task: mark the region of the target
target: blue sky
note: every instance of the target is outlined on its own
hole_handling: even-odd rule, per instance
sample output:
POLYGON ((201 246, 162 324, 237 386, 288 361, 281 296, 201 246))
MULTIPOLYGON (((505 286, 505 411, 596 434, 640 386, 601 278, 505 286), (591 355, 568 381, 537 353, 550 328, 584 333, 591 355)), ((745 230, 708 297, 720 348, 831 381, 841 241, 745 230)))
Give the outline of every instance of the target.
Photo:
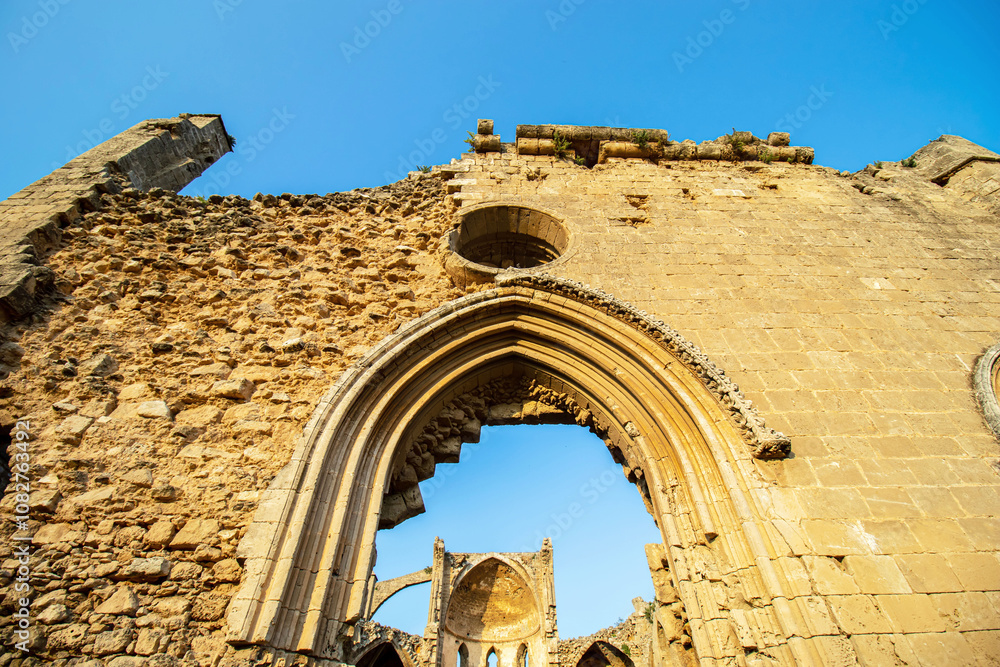
MULTIPOLYGON (((186 113, 221 113, 238 147, 185 190, 189 194, 319 193, 383 185, 421 164, 442 164, 461 154, 477 118, 493 118, 504 141, 513 141, 516 124, 555 123, 664 128, 676 139, 710 140, 735 128, 765 136, 775 130, 791 131, 793 144, 814 146, 817 163, 854 171, 873 161, 901 159, 944 132, 958 134, 1000 151, 1000 88, 995 81, 1000 55, 1000 3, 983 1, 891 0, 812 2, 753 0, 612 3, 601 0, 508 0, 497 2, 386 0, 351 2, 228 0, 160 0, 155 3, 114 0, 7 0, 0 5, 0 70, 5 89, 0 104, 0 198, 11 195, 86 149, 142 120, 186 113)), ((561 635, 587 633, 629 614, 631 597, 651 594, 640 545, 655 538, 650 518, 601 445, 580 429, 569 429, 591 441, 571 444, 569 433, 537 438, 522 431, 505 445, 494 434, 427 495, 428 513, 379 536, 379 576, 392 577, 429 564, 433 537, 440 534, 452 550, 514 550, 537 547, 535 535, 581 498, 586 510, 554 544, 561 635), (536 510, 533 519, 502 528, 503 511, 490 503, 489 488, 514 489, 512 504, 536 510), (583 484, 610 470, 617 481, 592 504, 580 495, 583 484), (612 582, 586 568, 610 562, 621 564, 630 579, 612 582), (462 518, 470 496, 484 501, 471 506, 480 518, 462 518), (625 536, 608 538, 611 529, 624 529, 625 536), (525 467, 526 447, 536 463, 525 467), (621 545, 622 555, 603 551, 621 545)), ((426 585, 389 602, 378 618, 421 633, 426 619, 426 585)))
POLYGON ((517 123, 600 124, 668 129, 675 139, 709 140, 738 127, 762 135, 777 129, 791 130, 794 144, 814 146, 818 163, 855 171, 871 161, 901 159, 941 133, 958 133, 993 149, 1000 149, 1000 93, 994 69, 1000 60, 1000 5, 994 2, 911 0, 824 3, 756 0, 609 3, 601 0, 507 0, 495 3, 394 0, 342 3, 291 0, 280 4, 249 0, 161 0, 155 3, 73 0, 7 0, 0 8, 0 64, 5 92, 0 107, 0 197, 5 197, 46 174, 83 149, 146 118, 189 112, 221 113, 238 149, 188 188, 189 193, 324 192, 384 184, 419 164, 444 164, 467 148, 462 142, 478 117, 493 118, 504 140, 512 141, 517 123))
MULTIPOLYGON (((559 633, 564 638, 590 634, 631 614, 633 597, 654 598, 643 545, 662 539, 637 490, 627 481, 601 440, 581 426, 556 426, 508 426, 483 428, 480 444, 464 444, 460 464, 440 464, 435 477, 420 484, 427 512, 377 535, 378 561, 374 572, 383 580, 431 566, 434 537, 441 536, 449 552, 515 552, 540 550, 544 536, 552 539, 559 633)), ((427 621, 429 583, 406 589, 386 602, 373 619, 421 636, 427 621)))

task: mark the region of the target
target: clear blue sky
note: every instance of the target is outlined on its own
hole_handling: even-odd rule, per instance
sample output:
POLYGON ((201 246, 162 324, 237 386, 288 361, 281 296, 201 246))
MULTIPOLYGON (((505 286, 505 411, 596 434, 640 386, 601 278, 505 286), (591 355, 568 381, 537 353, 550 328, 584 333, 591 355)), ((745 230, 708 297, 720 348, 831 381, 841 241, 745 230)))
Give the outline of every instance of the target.
POLYGON ((1000 59, 1000 3, 984 1, 894 0, 823 2, 736 0, 613 3, 600 0, 506 0, 502 2, 383 0, 352 2, 229 0, 160 0, 155 3, 73 0, 6 0, 0 7, 0 67, 4 88, 0 110, 0 197, 6 197, 100 139, 150 117, 168 117, 183 112, 221 113, 240 149, 187 189, 190 193, 323 192, 380 185, 418 164, 443 164, 467 148, 462 142, 478 117, 493 118, 504 140, 512 141, 517 123, 603 124, 665 128, 677 139, 709 140, 738 127, 763 136, 774 129, 791 129, 794 144, 815 146, 818 163, 855 171, 871 161, 901 159, 941 133, 958 133, 995 150, 1000 149, 1000 92, 995 71, 1000 59))
MULTIPOLYGON (((633 612, 632 597, 653 600, 653 589, 643 546, 662 539, 637 490, 629 483, 601 440, 583 427, 571 426, 508 426, 483 428, 481 443, 464 445, 460 464, 440 464, 435 477, 420 484, 427 512, 377 535, 378 561, 374 572, 383 580, 431 566, 434 536, 441 536, 449 552, 501 552, 538 551, 545 536, 552 539, 559 633, 564 638, 586 635, 611 625, 633 612)), ((378 621, 422 636, 426 624, 430 584, 423 584, 403 591, 386 602, 373 618, 378 621)))
MULTIPOLYGON (((506 0, 499 2, 384 0, 349 2, 230 0, 160 0, 154 3, 117 0, 5 0, 0 6, 0 72, 5 90, 0 101, 0 198, 7 197, 98 142, 147 118, 219 112, 238 148, 185 190, 188 194, 273 192, 321 193, 382 185, 420 164, 443 164, 466 149, 463 139, 479 117, 494 119, 503 140, 512 141, 518 123, 556 123, 665 128, 677 139, 709 140, 736 128, 764 135, 773 130, 791 131, 793 144, 814 146, 819 164, 854 171, 873 161, 901 159, 944 132, 958 134, 1000 151, 1000 93, 995 70, 1000 60, 1000 3, 984 1, 892 0, 813 2, 750 0, 615 3, 599 0, 506 0)), ((534 440, 522 435, 502 447, 493 435, 427 498, 428 513, 379 536, 381 577, 389 577, 429 565, 433 537, 440 534, 452 550, 538 548, 534 532, 552 525, 551 515, 564 512, 590 478, 611 469, 617 481, 555 544, 561 635, 587 633, 630 613, 630 597, 651 594, 640 545, 656 537, 638 498, 599 443, 571 444, 562 435, 534 440), (513 484, 515 500, 536 513, 532 520, 500 530, 503 512, 466 500, 513 484), (632 563, 628 581, 609 582, 603 575, 613 558, 632 563), (466 521, 457 512, 467 508, 495 514, 466 521), (530 448, 535 462, 526 467, 517 447, 530 448), (628 556, 614 556, 602 550, 621 545, 628 556), (609 538, 608 530, 622 528, 627 536, 609 538), (560 483, 542 498, 536 490, 560 483), (600 578, 585 569, 600 563, 600 578), (545 453, 554 457, 544 466, 537 457, 545 453)), ((417 588, 386 607, 380 618, 420 633, 426 620, 426 593, 417 588)))

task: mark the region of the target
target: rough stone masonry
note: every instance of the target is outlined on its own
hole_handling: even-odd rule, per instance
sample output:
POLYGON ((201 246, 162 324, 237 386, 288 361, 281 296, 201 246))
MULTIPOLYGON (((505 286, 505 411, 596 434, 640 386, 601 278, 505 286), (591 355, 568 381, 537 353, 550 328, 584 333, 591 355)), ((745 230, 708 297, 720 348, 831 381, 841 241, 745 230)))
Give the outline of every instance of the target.
POLYGON ((522 125, 507 144, 483 121, 463 158, 383 187, 328 194, 186 197, 175 193, 232 148, 218 116, 186 116, 140 123, 0 203, 0 435, 4 435, 0 541, 0 665, 423 665, 434 652, 427 641, 370 622, 374 534, 424 510, 417 483, 454 460, 485 424, 561 422, 592 428, 607 444, 664 534, 646 553, 656 597, 621 625, 589 638, 569 639, 531 665, 894 665, 997 664, 1000 648, 1000 483, 995 423, 1000 331, 1000 155, 958 137, 942 136, 903 161, 877 163, 853 174, 814 165, 813 149, 791 146, 788 134, 735 132, 704 143, 672 140, 664 130, 522 125), (311 492, 317 479, 351 507, 351 519, 311 492), (340 458, 334 441, 372 455, 372 470, 340 458), (393 428, 369 421, 360 406, 380 403, 393 428), (292 584, 309 575, 309 595, 292 584))

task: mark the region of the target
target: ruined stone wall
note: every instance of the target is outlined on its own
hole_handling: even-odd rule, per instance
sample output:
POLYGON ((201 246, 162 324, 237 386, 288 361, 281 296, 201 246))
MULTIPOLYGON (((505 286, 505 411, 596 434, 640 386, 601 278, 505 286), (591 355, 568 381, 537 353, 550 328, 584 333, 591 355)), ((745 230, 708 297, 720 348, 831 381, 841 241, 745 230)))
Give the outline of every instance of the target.
POLYGON ((232 148, 219 115, 185 115, 178 118, 145 121, 82 154, 51 174, 28 186, 0 203, 0 323, 21 318, 30 313, 36 305, 36 290, 41 297, 52 287, 52 273, 39 263, 38 259, 60 245, 60 229, 77 220, 82 213, 96 210, 101 192, 118 192, 124 187, 135 187, 144 190, 161 188, 177 192, 232 148))
MULTIPOLYGON (((970 378, 977 358, 1000 338, 999 238, 989 209, 931 181, 917 169, 889 162, 853 175, 814 165, 750 162, 614 160, 590 168, 553 157, 520 155, 511 150, 466 156, 457 167, 453 196, 465 206, 493 200, 536 208, 561 218, 574 235, 568 250, 545 271, 605 290, 659 317, 692 340, 744 390, 772 426, 792 438, 792 458, 758 462, 759 474, 772 483, 768 510, 780 535, 782 567, 798 584, 797 598, 821 611, 825 624, 796 630, 804 637, 820 637, 834 663, 987 664, 1000 650, 1000 561, 1000 480, 997 468, 998 445, 974 399, 970 378)), ((722 576, 692 568, 678 574, 693 584, 722 576)), ((739 637, 745 648, 754 646, 753 636, 739 637)))
MULTIPOLYGON (((0 503, 0 587, 1 664, 211 665, 227 654, 223 613, 244 573, 235 551, 265 489, 286 461, 321 396, 349 365, 400 325, 481 285, 454 284, 445 271, 446 236, 460 207, 491 201, 541 209, 559 219, 571 233, 564 253, 544 271, 598 287, 663 320, 700 347, 753 400, 769 425, 792 438, 792 458, 757 462, 782 569, 797 588, 793 597, 823 622, 793 627, 797 638, 817 638, 831 664, 989 664, 1000 651, 1000 484, 996 467, 998 445, 973 397, 970 377, 977 358, 1000 338, 1000 240, 988 202, 971 201, 958 190, 964 167, 939 186, 916 168, 887 163, 852 176, 810 164, 608 157, 590 166, 552 155, 520 155, 508 144, 487 152, 383 188, 339 194, 212 198, 206 202, 147 187, 192 168, 183 151, 154 151, 164 165, 146 172, 74 166, 44 179, 47 204, 31 200, 40 190, 2 202, 3 232, 14 249, 32 247, 59 300, 30 299, 8 312, 0 426, 28 419, 32 516, 25 531, 14 533, 18 490, 11 484, 0 503), (15 535, 33 535, 30 659, 6 649, 13 644, 17 609, 15 535)), ((709 619, 735 609, 734 619, 752 619, 752 596, 727 584, 730 573, 699 568, 700 556, 677 551, 673 582, 709 619)), ((762 629, 749 620, 732 630, 732 649, 764 662, 762 629)), ((679 622, 676 641, 691 638, 679 622)))
MULTIPOLYGON (((212 664, 225 647, 223 614, 242 572, 233 554, 263 490, 286 461, 317 401, 334 379, 370 346, 409 320, 458 294, 428 247, 448 229, 450 205, 438 176, 424 175, 384 188, 324 196, 295 195, 193 199, 162 189, 92 193, 90 211, 63 223, 54 251, 42 260, 63 298, 33 302, 34 315, 3 330, 13 355, 1 391, 0 425, 10 430, 18 419, 29 420, 31 509, 26 531, 14 532, 17 495, 12 484, 3 498, 0 624, 1 664, 67 664, 80 655, 96 664, 135 665, 212 664), (31 577, 35 586, 29 658, 12 649, 18 598, 13 586, 19 562, 12 557, 12 535, 32 534, 31 577)), ((58 171, 44 182, 54 188, 63 177, 58 171)))
POLYGON ((575 667, 595 642, 604 642, 613 646, 628 658, 635 667, 657 667, 659 663, 655 662, 652 652, 653 629, 653 612, 656 606, 641 599, 636 597, 633 601, 636 610, 626 618, 622 619, 615 625, 587 636, 563 640, 559 641, 559 650, 560 666, 575 667))

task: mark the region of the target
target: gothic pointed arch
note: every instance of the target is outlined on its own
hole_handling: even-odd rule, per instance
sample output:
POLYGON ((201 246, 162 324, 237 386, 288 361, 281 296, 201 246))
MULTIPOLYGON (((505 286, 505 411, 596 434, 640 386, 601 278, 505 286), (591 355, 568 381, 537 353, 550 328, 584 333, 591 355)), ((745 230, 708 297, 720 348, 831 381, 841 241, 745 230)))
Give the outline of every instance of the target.
POLYGON ((497 554, 490 554, 473 563, 467 564, 456 578, 454 591, 449 597, 449 603, 443 611, 445 627, 454 635, 478 642, 508 641, 526 638, 537 632, 541 626, 537 601, 528 582, 530 575, 517 563, 497 554))
POLYGON ((584 653, 574 667, 634 667, 634 664, 630 657, 621 650, 609 643, 604 641, 595 641, 584 653))
POLYGON ((973 374, 973 386, 977 400, 982 410, 987 423, 995 435, 1000 438, 1000 385, 1000 343, 997 343, 984 352, 977 361, 973 374))
POLYGON ((528 648, 526 644, 522 643, 518 648, 516 659, 516 667, 530 667, 530 656, 528 648))
POLYGON ((357 662, 357 667, 410 667, 402 658, 391 642, 383 642, 369 649, 357 662))
POLYGON ((420 437, 432 419, 438 419, 454 400, 496 382, 508 382, 559 409, 603 438, 629 478, 639 489, 662 534, 662 566, 684 606, 692 644, 700 656, 721 658, 743 650, 748 637, 761 637, 753 647, 824 665, 819 651, 800 639, 811 608, 777 561, 788 546, 774 543, 776 511, 753 459, 784 456, 789 450, 789 439, 767 427, 733 382, 694 346, 664 324, 606 294, 575 283, 542 275, 500 274, 495 288, 463 297, 432 311, 380 343, 343 375, 320 402, 291 459, 266 492, 237 553, 247 561, 244 580, 227 613, 231 640, 337 659, 366 609, 376 530, 423 510, 417 482, 433 474, 434 463, 456 455, 453 441, 441 452, 420 437), (714 590, 715 599, 732 599, 730 606, 706 605, 703 598, 714 590))

